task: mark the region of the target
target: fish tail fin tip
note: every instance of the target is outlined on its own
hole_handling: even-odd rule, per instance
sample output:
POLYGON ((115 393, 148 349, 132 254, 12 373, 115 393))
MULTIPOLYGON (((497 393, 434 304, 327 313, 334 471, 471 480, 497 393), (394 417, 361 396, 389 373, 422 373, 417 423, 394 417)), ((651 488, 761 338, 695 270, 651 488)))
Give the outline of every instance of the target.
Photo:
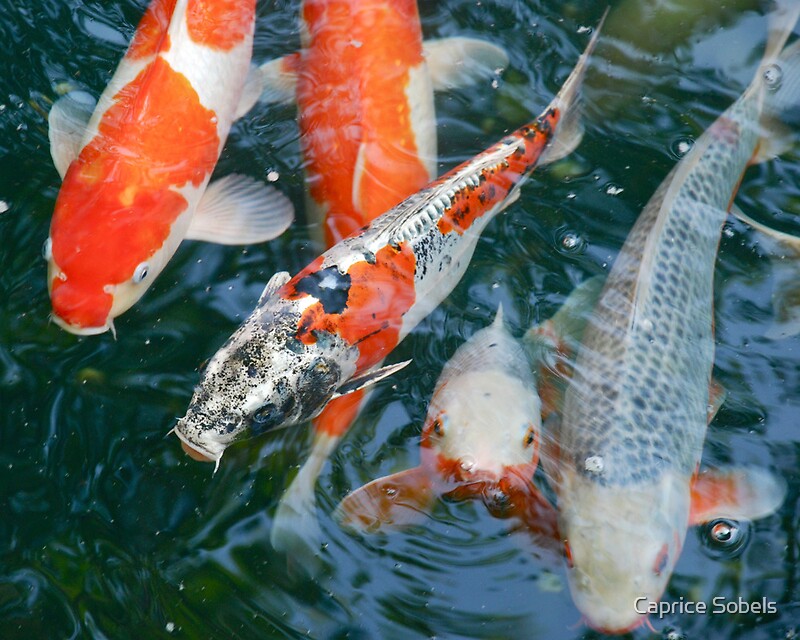
POLYGON ((579 105, 581 88, 589 60, 597 43, 604 22, 610 9, 606 8, 589 42, 569 76, 551 103, 550 108, 559 110, 562 115, 557 127, 557 131, 548 148, 542 156, 540 164, 552 163, 570 154, 580 143, 583 137, 584 129, 579 105))

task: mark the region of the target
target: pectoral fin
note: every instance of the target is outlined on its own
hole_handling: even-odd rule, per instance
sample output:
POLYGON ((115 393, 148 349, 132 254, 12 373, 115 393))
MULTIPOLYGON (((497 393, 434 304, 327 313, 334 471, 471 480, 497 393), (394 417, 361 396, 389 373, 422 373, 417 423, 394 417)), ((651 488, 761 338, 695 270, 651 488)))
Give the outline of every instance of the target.
POLYGON ((767 250, 769 251, 775 282, 772 296, 774 319, 773 326, 768 329, 765 335, 772 340, 793 336, 800 332, 800 261, 800 237, 777 230, 753 219, 746 214, 736 205, 732 204, 729 210, 733 215, 766 236, 768 240, 767 250))
POLYGON ((335 516, 342 526, 364 533, 392 530, 419 523, 430 510, 436 497, 430 476, 423 467, 416 467, 371 482, 346 496, 336 509, 335 516))
POLYGON ((87 126, 96 105, 96 100, 88 93, 81 91, 74 91, 60 97, 52 106, 48 116, 48 134, 52 159, 57 170, 62 179, 72 161, 76 159, 80 151, 87 126))
POLYGON ((291 277, 289 273, 285 271, 281 271, 275 273, 270 279, 264 289, 258 301, 258 305, 261 305, 279 289, 291 279, 291 277))
POLYGON ((506 67, 509 61, 508 56, 503 48, 483 40, 464 37, 452 37, 425 41, 423 45, 423 54, 426 59, 433 86, 435 91, 448 90, 470 86, 485 78, 489 78, 506 67))
POLYGON ((287 104, 295 100, 300 54, 294 53, 270 61, 257 68, 257 85, 260 90, 259 101, 270 104, 287 104))
POLYGON ((294 217, 294 208, 288 198, 276 189, 247 176, 232 174, 213 182, 207 188, 193 217, 186 238, 229 245, 258 243, 275 238, 288 228, 294 217))
POLYGON ((332 397, 334 399, 348 394, 373 384, 395 373, 410 364, 412 360, 408 360, 402 362, 371 370, 355 376, 339 387, 332 397))
POLYGON ((691 507, 689 521, 693 525, 719 518, 750 520, 766 517, 778 509, 783 502, 786 492, 786 485, 782 478, 765 470, 754 467, 740 467, 723 469, 705 470, 696 475, 691 485, 691 507))

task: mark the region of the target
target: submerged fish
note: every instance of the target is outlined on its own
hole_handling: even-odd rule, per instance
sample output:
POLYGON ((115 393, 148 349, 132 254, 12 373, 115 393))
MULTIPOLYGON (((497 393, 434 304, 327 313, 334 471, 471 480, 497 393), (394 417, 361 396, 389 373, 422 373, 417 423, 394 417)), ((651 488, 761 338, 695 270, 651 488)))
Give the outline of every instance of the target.
POLYGON ((345 526, 370 533, 415 523, 430 510, 439 496, 453 500, 480 499, 495 517, 514 517, 535 528, 545 540, 557 540, 555 512, 533 483, 533 475, 538 462, 541 420, 541 406, 530 362, 521 343, 507 331, 500 308, 493 324, 477 332, 459 348, 443 368, 433 391, 421 437, 420 466, 375 480, 349 494, 337 508, 337 519, 345 526))
POLYGON ((606 632, 622 633, 646 622, 634 605, 638 598, 658 602, 676 564, 689 525, 715 517, 756 518, 771 514, 781 503, 785 492, 780 480, 765 472, 744 469, 698 474, 708 418, 709 392, 714 354, 713 321, 713 273, 722 224, 746 166, 769 157, 774 146, 771 118, 785 96, 779 80, 781 61, 778 56, 800 13, 800 6, 794 3, 777 14, 781 27, 772 31, 758 74, 743 95, 717 119, 661 184, 633 227, 615 263, 582 340, 551 459, 543 453, 543 463, 557 495, 560 531, 565 541, 569 583, 576 605, 590 626, 606 632))
POLYGON ((298 104, 300 137, 309 194, 308 208, 312 219, 323 226, 326 247, 333 246, 436 178, 436 130, 433 91, 469 85, 504 68, 509 60, 502 48, 481 40, 458 37, 423 42, 416 0, 304 0, 300 10, 302 51, 261 66, 260 71, 266 91, 261 100, 284 101, 295 99, 298 104))
MULTIPOLYGON (((423 43, 416 0, 304 0, 300 9, 302 50, 259 68, 266 88, 263 98, 271 101, 296 99, 308 193, 306 210, 324 232, 325 247, 330 248, 436 178, 436 127, 433 91, 469 84, 494 74, 509 61, 503 49, 481 40, 455 37, 423 43)), ((315 514, 314 487, 323 465, 353 421, 363 403, 363 390, 332 401, 315 420, 312 451, 278 505, 271 533, 272 546, 283 551, 298 547, 297 556, 303 557, 303 546, 318 546, 319 532, 315 514)))
POLYGON ((293 209, 288 199, 275 190, 245 176, 231 175, 207 186, 234 119, 249 110, 260 91, 246 88, 251 56, 255 11, 255 0, 233 3, 221 0, 154 0, 145 12, 129 48, 97 104, 84 93, 66 95, 53 106, 49 118, 51 150, 56 167, 63 178, 44 251, 48 264, 48 281, 55 323, 75 334, 97 334, 113 328, 113 319, 131 307, 152 283, 185 237, 229 244, 259 242, 279 235, 292 221, 293 209))
POLYGON ((272 278, 253 313, 212 358, 185 414, 174 429, 188 451, 218 462, 226 447, 235 440, 306 421, 319 413, 332 398, 349 394, 401 368, 405 363, 374 369, 409 332, 446 297, 465 272, 478 239, 487 222, 517 198, 521 184, 540 163, 567 154, 581 138, 576 102, 589 55, 597 39, 597 32, 561 90, 542 115, 376 219, 369 227, 335 245, 294 277, 281 273, 272 278))

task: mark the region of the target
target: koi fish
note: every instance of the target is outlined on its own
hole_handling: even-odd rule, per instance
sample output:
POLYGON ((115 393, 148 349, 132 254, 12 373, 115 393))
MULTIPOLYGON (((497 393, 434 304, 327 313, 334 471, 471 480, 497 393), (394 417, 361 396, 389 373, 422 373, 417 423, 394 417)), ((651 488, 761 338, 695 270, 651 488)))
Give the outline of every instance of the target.
POLYGON ((304 0, 301 9, 302 51, 260 66, 265 91, 261 99, 267 102, 297 100, 301 141, 309 195, 307 208, 311 218, 324 226, 325 246, 333 246, 436 178, 436 131, 433 91, 466 86, 505 67, 509 61, 504 49, 481 40, 459 37, 423 42, 416 0, 304 0))
POLYGON ((255 87, 247 88, 255 14, 255 0, 232 3, 224 0, 154 0, 145 12, 129 48, 97 104, 85 94, 63 96, 49 114, 51 152, 56 167, 63 178, 44 251, 48 264, 48 282, 55 323, 74 334, 97 334, 113 328, 113 319, 131 307, 151 284, 184 238, 231 244, 258 242, 278 236, 291 222, 294 208, 281 193, 245 176, 231 175, 209 185, 209 180, 234 119, 247 112, 261 92, 255 87))
POLYGON ((786 489, 778 478, 760 470, 744 469, 698 473, 707 426, 711 376, 714 354, 713 321, 713 273, 722 226, 746 166, 770 158, 775 147, 770 123, 781 95, 779 54, 800 12, 800 5, 793 3, 776 13, 781 28, 772 30, 758 74, 743 95, 712 124, 662 183, 634 225, 612 269, 582 339, 552 453, 542 458, 555 492, 572 596, 588 625, 608 633, 622 633, 643 624, 647 618, 633 607, 637 597, 658 602, 678 560, 688 526, 719 517, 751 519, 767 516, 780 506, 786 489))
POLYGON ((492 325, 476 333, 458 349, 444 367, 435 385, 421 436, 421 460, 419 466, 375 480, 348 495, 337 508, 336 516, 342 525, 368 533, 413 524, 431 510, 438 496, 454 500, 481 499, 494 517, 511 517, 550 526, 546 534, 548 539, 557 539, 554 510, 531 482, 538 462, 541 424, 541 406, 531 365, 523 347, 505 328, 501 306, 492 325))
MULTIPOLYGON (((324 232, 324 244, 328 249, 436 178, 436 127, 433 92, 468 85, 505 67, 509 60, 503 49, 484 41, 459 37, 423 42, 416 0, 333 0, 306 0, 301 7, 302 51, 260 66, 265 90, 261 101, 297 101, 301 142, 308 193, 306 213, 324 232)), ((303 548, 318 545, 320 535, 315 513, 314 487, 323 466, 363 406, 364 392, 358 391, 332 401, 315 420, 312 451, 278 504, 270 536, 274 548, 285 551, 295 547, 297 558, 310 557, 303 548)))
POLYGON ((581 335, 588 313, 600 292, 602 277, 588 280, 576 287, 555 315, 527 332, 523 341, 515 339, 506 328, 500 306, 492 325, 477 332, 458 349, 442 370, 434 389, 421 435, 421 458, 419 466, 375 480, 349 494, 336 509, 336 516, 342 526, 365 533, 390 530, 417 523, 433 506, 439 496, 450 500, 481 499, 493 516, 503 518, 515 517, 546 548, 559 542, 555 510, 531 482, 538 463, 544 407, 539 392, 555 382, 562 374, 547 370, 547 364, 556 357, 567 358, 581 335))
POLYGON ((535 119, 374 220, 367 228, 335 245, 293 277, 281 272, 271 278, 254 312, 211 359, 186 411, 174 429, 186 451, 195 456, 219 462, 224 451, 233 441, 306 421, 318 414, 331 400, 363 388, 402 368, 407 362, 375 368, 402 339, 449 294, 465 272, 481 232, 489 221, 518 197, 520 186, 540 163, 553 160, 570 152, 582 137, 576 102, 588 59, 597 39, 597 32, 553 102, 535 119))

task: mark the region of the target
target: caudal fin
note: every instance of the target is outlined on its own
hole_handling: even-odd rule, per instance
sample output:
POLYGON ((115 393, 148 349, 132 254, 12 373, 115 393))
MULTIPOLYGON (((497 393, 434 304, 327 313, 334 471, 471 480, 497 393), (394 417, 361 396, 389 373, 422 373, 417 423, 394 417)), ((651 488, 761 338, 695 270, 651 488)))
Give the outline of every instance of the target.
POLYGON ((598 41, 601 29, 608 13, 608 7, 596 27, 589 43, 579 59, 576 65, 556 96, 550 103, 549 108, 560 111, 562 115, 554 138, 540 160, 540 164, 550 163, 562 158, 570 153, 579 145, 583 135, 583 128, 580 105, 581 88, 590 57, 598 41))
POLYGON ((270 539, 271 544, 274 548, 290 557, 292 561, 300 564, 309 575, 313 576, 319 573, 322 564, 319 554, 322 541, 322 534, 316 514, 315 487, 323 466, 341 438, 317 433, 309 456, 288 488, 282 496, 275 514, 270 539))

